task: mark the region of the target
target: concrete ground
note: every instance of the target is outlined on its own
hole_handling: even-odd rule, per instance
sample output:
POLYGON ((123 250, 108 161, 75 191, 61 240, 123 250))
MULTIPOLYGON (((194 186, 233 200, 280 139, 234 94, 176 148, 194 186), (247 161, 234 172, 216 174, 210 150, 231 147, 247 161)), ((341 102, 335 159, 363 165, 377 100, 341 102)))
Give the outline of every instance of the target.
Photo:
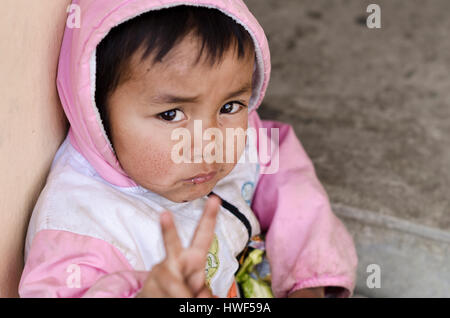
POLYGON ((449 74, 450 60, 450 0, 398 0, 394 1, 336 0, 244 0, 266 31, 272 55, 272 77, 266 97, 260 109, 261 117, 273 119, 291 123, 315 166, 317 174, 328 193, 335 212, 344 222, 355 239, 359 258, 357 293, 371 297, 450 297, 450 78, 449 74), (371 2, 381 6, 381 29, 369 29, 366 25, 366 8, 371 2), (366 281, 370 273, 366 272, 368 264, 379 264, 381 271, 381 288, 368 288, 366 281))

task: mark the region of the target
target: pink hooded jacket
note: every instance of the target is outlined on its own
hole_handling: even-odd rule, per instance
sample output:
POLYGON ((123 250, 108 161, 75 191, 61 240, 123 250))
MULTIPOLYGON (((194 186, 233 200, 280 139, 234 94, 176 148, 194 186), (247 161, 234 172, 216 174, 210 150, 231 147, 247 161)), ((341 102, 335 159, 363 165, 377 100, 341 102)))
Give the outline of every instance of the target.
MULTIPOLYGON (((285 297, 294 290, 322 286, 341 286, 338 296, 350 296, 354 289, 357 260, 352 238, 331 210, 328 197, 316 176, 313 165, 296 136, 291 126, 279 122, 260 120, 256 110, 263 100, 269 81, 271 68, 269 46, 263 30, 242 0, 73 0, 81 9, 81 28, 66 28, 62 45, 58 72, 57 85, 62 104, 71 125, 67 140, 80 156, 79 161, 86 160, 95 171, 96 178, 118 189, 134 189, 137 185, 121 168, 106 136, 94 101, 95 83, 95 72, 92 72, 96 48, 99 43, 114 26, 145 12, 182 4, 215 8, 230 16, 245 27, 254 40, 257 58, 253 84, 253 93, 249 107, 249 125, 255 128, 278 128, 280 141, 278 149, 279 169, 276 173, 261 174, 251 200, 251 207, 261 226, 261 231, 267 231, 266 246, 272 270, 272 287, 276 297, 285 297)), ((143 285, 147 272, 138 269, 120 249, 94 235, 75 233, 60 227, 56 229, 48 228, 37 231, 36 221, 31 221, 27 237, 26 262, 19 288, 20 297, 134 297, 143 285), (84 288, 77 288, 70 281, 70 274, 82 269, 84 288)), ((51 199, 44 199, 49 190, 45 188, 32 215, 52 204, 51 199)))

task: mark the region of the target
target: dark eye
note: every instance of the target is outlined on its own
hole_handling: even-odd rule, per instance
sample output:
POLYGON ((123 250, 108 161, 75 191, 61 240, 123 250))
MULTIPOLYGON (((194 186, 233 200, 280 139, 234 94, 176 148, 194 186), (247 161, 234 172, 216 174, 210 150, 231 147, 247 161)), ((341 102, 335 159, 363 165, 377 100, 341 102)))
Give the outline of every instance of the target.
POLYGON ((228 103, 223 106, 220 111, 223 114, 232 114, 236 113, 244 106, 239 103, 233 102, 232 103, 228 103))
POLYGON ((176 122, 180 121, 184 119, 184 114, 181 110, 177 109, 173 109, 162 113, 158 115, 160 118, 166 121, 172 122, 176 122))

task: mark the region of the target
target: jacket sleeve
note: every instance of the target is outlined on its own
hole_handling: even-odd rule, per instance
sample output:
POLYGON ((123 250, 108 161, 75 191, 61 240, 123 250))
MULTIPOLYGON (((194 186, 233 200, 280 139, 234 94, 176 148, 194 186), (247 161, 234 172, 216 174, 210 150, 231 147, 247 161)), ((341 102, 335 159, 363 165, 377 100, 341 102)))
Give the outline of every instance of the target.
MULTIPOLYGON (((340 220, 332 212, 327 194, 318 179, 312 162, 306 153, 291 126, 280 122, 261 120, 255 110, 250 116, 251 126, 264 133, 258 137, 258 150, 265 141, 260 136, 269 136, 278 146, 271 150, 267 147, 270 168, 265 168, 261 161, 260 178, 252 200, 252 208, 260 223, 262 231, 266 233, 266 247, 272 273, 272 289, 276 297, 285 297, 292 292, 300 289, 314 287, 325 287, 326 296, 347 297, 353 295, 357 264, 357 258, 353 240, 340 220), (279 141, 277 141, 272 129, 278 129, 279 141)), ((265 155, 260 154, 260 161, 265 155)))
POLYGON ((56 230, 41 230, 35 236, 32 243, 19 286, 19 297, 36 298, 58 297, 65 298, 94 297, 118 297, 122 298, 133 297, 140 291, 147 275, 145 271, 134 271, 124 256, 113 246, 103 240, 66 231, 56 230))

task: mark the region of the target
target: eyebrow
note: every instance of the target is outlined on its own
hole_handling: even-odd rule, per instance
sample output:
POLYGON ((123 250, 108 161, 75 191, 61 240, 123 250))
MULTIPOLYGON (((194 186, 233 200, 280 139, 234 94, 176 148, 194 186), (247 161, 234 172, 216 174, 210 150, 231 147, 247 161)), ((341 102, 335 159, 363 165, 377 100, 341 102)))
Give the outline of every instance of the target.
MULTIPOLYGON (((181 103, 194 103, 199 101, 200 97, 200 96, 187 97, 171 95, 172 94, 162 94, 150 99, 154 103, 166 104, 181 103)), ((230 99, 234 97, 236 97, 245 93, 252 90, 252 83, 246 83, 244 86, 239 89, 235 91, 230 93, 225 99, 230 99)))

